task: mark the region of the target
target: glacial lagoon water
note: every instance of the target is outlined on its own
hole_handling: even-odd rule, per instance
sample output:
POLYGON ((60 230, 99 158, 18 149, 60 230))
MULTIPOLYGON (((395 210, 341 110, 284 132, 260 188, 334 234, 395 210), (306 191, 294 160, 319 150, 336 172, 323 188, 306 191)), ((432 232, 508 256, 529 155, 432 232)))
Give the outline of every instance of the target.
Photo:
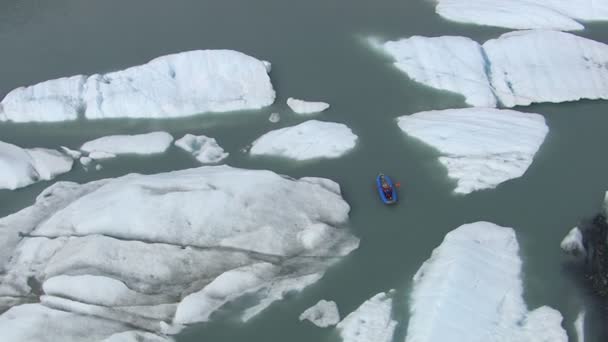
MULTIPOLYGON (((608 101, 595 101, 534 105, 515 109, 543 114, 551 131, 525 176, 502 184, 495 189, 459 196, 451 194, 454 184, 437 161, 437 152, 402 134, 393 120, 398 116, 425 110, 466 107, 462 97, 418 85, 394 68, 388 59, 371 50, 364 42, 367 37, 394 39, 411 36, 465 35, 481 42, 499 35, 507 30, 446 22, 433 12, 433 2, 423 0, 333 1, 226 0, 222 1, 181 0, 170 3, 158 0, 109 1, 76 0, 8 0, 0 4, 0 97, 16 87, 63 76, 109 71, 140 64, 163 54, 195 49, 224 48, 237 50, 272 62, 271 77, 278 96, 275 104, 263 110, 222 115, 205 115, 173 120, 123 120, 81 121, 53 124, 0 124, 0 139, 24 147, 77 147, 85 141, 104 135, 166 130, 178 138, 187 133, 213 136, 231 154, 225 163, 238 167, 272 170, 295 177, 312 176, 328 177, 340 183, 345 198, 352 206, 350 228, 362 241, 359 249, 329 270, 321 281, 302 292, 276 304, 246 324, 240 323, 230 309, 239 306, 238 300, 213 317, 213 322, 190 327, 177 337, 177 341, 340 341, 334 329, 320 329, 297 319, 301 312, 321 299, 336 300, 343 317, 373 295, 393 288, 397 290, 394 316, 399 322, 395 342, 404 340, 408 318, 408 298, 412 276, 448 232, 466 222, 485 220, 516 229, 523 263, 525 298, 530 309, 546 304, 562 312, 569 336, 574 340, 573 323, 580 310, 587 310, 586 341, 607 341, 606 316, 582 282, 581 269, 559 250, 560 239, 581 220, 598 212, 608 185, 608 160, 605 156, 605 133, 608 126, 608 101), (290 96, 329 102, 332 108, 315 118, 348 124, 359 137, 359 145, 352 153, 335 160, 301 163, 269 158, 251 158, 239 151, 269 129, 293 125, 307 119, 290 112, 284 101, 290 96), (376 195, 373 180, 378 171, 386 172, 402 183, 401 203, 391 208, 381 204, 376 195), (267 120, 271 112, 280 112, 282 121, 274 125, 267 120)), ((155 173, 198 166, 195 160, 174 146, 166 154, 147 157, 121 157, 102 163, 103 170, 86 172, 80 167, 55 179, 81 182, 133 173, 155 173)), ((37 194, 52 182, 43 182, 15 191, 0 190, 0 217, 32 204, 37 194)), ((608 24, 586 24, 587 30, 575 33, 608 44, 608 24)))

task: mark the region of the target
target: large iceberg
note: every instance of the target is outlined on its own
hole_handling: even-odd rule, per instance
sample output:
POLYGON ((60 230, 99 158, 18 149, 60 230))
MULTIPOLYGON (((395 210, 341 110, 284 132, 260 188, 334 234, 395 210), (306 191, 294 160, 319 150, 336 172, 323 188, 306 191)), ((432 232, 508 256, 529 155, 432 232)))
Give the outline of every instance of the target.
POLYGON ((440 153, 439 161, 447 168, 449 178, 457 179, 456 193, 466 194, 476 190, 492 188, 505 181, 522 176, 531 164, 536 153, 543 142, 548 130, 544 117, 538 114, 524 113, 511 110, 501 110, 489 108, 464 108, 422 112, 397 118, 398 126, 407 134, 437 149, 440 153))
POLYGON ((506 107, 542 102, 561 102, 585 99, 608 99, 608 45, 563 32, 544 30, 531 30, 507 33, 496 39, 487 40, 482 46, 467 38, 459 37, 413 37, 393 42, 387 42, 382 45, 383 50, 393 57, 398 68, 406 73, 414 80, 435 88, 448 90, 464 95, 468 104, 481 107, 493 107, 499 104, 506 107))
POLYGON ((90 119, 117 118, 123 117, 136 118, 165 118, 178 117, 210 112, 223 112, 248 109, 258 109, 272 104, 276 96, 264 62, 239 52, 228 50, 197 50, 159 57, 145 64, 106 74, 80 75, 47 81, 31 86, 18 88, 10 92, 0 103, 0 121, 30 122, 35 121, 44 122, 74 120, 81 116, 90 119))
POLYGON ((115 135, 102 137, 94 140, 89 141, 83 144, 80 149, 91 154, 98 152, 106 153, 114 155, 127 154, 140 154, 145 155, 165 152, 170 146, 173 141, 173 137, 169 133, 160 131, 143 134, 131 135, 115 135))
POLYGON ((322 158, 337 158, 347 153, 355 147, 358 137, 346 125, 338 123, 310 120, 295 126, 274 130, 263 135, 254 141, 250 150, 250 155, 263 155, 283 157, 298 160, 308 160, 322 158))
POLYGON ((585 21, 608 20, 608 1, 603 0, 597 1, 587 0, 465 0, 437 0, 436 13, 449 20, 465 23, 502 27, 513 29, 544 29, 567 30, 580 30, 584 28, 577 20, 585 21))
POLYGON ((0 189, 15 189, 27 186, 41 180, 50 180, 54 178, 58 175, 70 171, 73 165, 73 159, 65 154, 55 150, 39 148, 28 149, 24 149, 12 144, 6 143, 0 141, 0 189))
POLYGON ((426 261, 414 276, 414 283, 410 301, 410 317, 406 338, 406 342, 445 341, 525 342, 530 341, 557 342, 569 340, 561 324, 563 318, 557 310, 544 306, 529 312, 524 301, 519 249, 514 230, 510 228, 501 227, 489 222, 477 222, 461 226, 447 234, 440 246, 433 251, 431 258, 426 261))
POLYGON ((392 342, 397 322, 392 319, 392 309, 394 290, 387 293, 380 293, 374 296, 365 302, 358 308, 343 319, 336 327, 338 330, 343 342, 367 342, 371 341, 378 342, 392 342))
POLYGON ((39 195, 34 205, 0 220, 0 312, 11 309, 0 316, 0 336, 15 336, 11 341, 43 341, 47 327, 52 340, 77 340, 81 329, 72 327, 75 317, 95 317, 83 322, 83 328, 97 329, 101 337, 127 338, 151 332, 150 340, 161 339, 164 332, 176 333, 183 324, 205 321, 224 304, 248 293, 260 300, 241 308, 244 319, 249 319, 292 291, 298 291, 321 278, 327 267, 357 247, 359 242, 346 228, 350 206, 341 198, 339 185, 330 180, 310 177, 296 180, 267 171, 257 171, 218 166, 192 169, 152 175, 131 174, 115 179, 106 179, 80 185, 69 182, 58 182, 39 195), (14 331, 20 326, 32 326, 32 319, 47 320, 35 336, 29 331, 14 331), (282 194, 280 202, 276 200, 276 193, 282 194), (38 300, 40 304, 21 304, 38 300))

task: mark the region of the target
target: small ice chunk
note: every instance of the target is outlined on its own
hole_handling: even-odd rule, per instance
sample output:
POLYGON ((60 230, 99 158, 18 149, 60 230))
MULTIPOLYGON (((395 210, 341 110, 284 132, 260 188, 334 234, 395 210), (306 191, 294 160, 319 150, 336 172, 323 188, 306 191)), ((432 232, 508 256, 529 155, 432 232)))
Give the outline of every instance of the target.
POLYGON ((94 151, 90 153, 89 153, 88 157, 93 160, 102 160, 111 159, 116 157, 116 155, 112 153, 100 151, 94 151))
POLYGON ((186 134, 186 135, 174 142, 176 146, 192 154, 197 160, 203 164, 208 164, 219 163, 229 155, 228 153, 224 152, 223 148, 218 144, 215 138, 211 138, 203 135, 196 136, 191 134, 186 134))
POLYGON ((413 278, 413 287, 410 300, 410 317, 407 332, 406 342, 423 341, 530 341, 565 342, 569 339, 561 324, 563 318, 558 311, 544 306, 529 312, 523 298, 523 287, 521 273, 521 262, 515 231, 511 228, 501 227, 489 222, 477 222, 463 225, 447 234, 441 244, 433 251, 431 256, 420 268, 413 278))
POLYGON ((69 156, 74 159, 79 159, 82 155, 83 154, 79 151, 70 149, 70 148, 63 146, 61 146, 62 151, 69 156))
MULTIPOLYGON (((101 152, 114 155, 129 154, 141 154, 143 155, 161 153, 165 152, 169 147, 173 141, 173 137, 168 132, 152 132, 152 133, 133 135, 116 135, 103 137, 84 143, 81 147, 81 151, 89 152, 89 156, 93 153, 97 153, 101 152)), ((91 157, 95 160, 100 158, 91 157)))
POLYGON ((79 160, 82 165, 86 167, 92 163, 93 162, 93 158, 85 156, 81 157, 80 156, 79 160))
POLYGON ((388 293, 380 293, 365 302, 358 308, 343 319, 337 326, 343 342, 392 342, 397 322, 392 319, 392 308, 393 298, 392 300, 393 290, 388 293))
POLYGON ((534 157, 544 140, 548 130, 544 117, 538 114, 488 108, 465 108, 420 112, 412 115, 402 116, 397 119, 399 127, 407 134, 437 149, 441 154, 439 161, 447 168, 449 177, 457 180, 458 184, 454 192, 464 194, 483 189, 494 188, 499 184, 508 180, 521 177, 532 163, 534 157))
POLYGON ((318 303, 304 311, 299 317, 300 321, 304 320, 308 320, 317 326, 322 328, 327 327, 338 324, 340 318, 338 308, 336 303, 332 301, 320 300, 318 303))
POLYGON ((95 165, 95 170, 99 171, 100 170, 103 168, 102 165, 98 164, 95 165))
POLYGON ((329 108, 330 104, 323 102, 313 102, 296 99, 290 97, 287 101, 288 106, 297 114, 309 114, 318 113, 324 111, 329 108))
POLYGON ((574 323, 577 338, 577 342, 584 342, 585 340, 584 336, 585 336, 584 330, 585 320, 585 315, 586 315, 585 311, 581 311, 577 316, 577 317, 574 323))
POLYGON ((272 123, 278 123, 280 120, 280 114, 278 113, 271 113, 268 120, 272 123))
POLYGON ((343 124, 313 120, 309 120, 301 124, 272 131, 265 134, 254 141, 249 152, 252 155, 263 155, 283 157, 298 160, 308 160, 322 158, 337 158, 347 153, 355 147, 358 137, 354 134, 350 128, 343 124))
POLYGON ((582 256, 586 255, 586 250, 583 243, 583 237, 582 233, 578 227, 573 227, 569 232, 564 238, 559 246, 567 253, 576 256, 582 256))

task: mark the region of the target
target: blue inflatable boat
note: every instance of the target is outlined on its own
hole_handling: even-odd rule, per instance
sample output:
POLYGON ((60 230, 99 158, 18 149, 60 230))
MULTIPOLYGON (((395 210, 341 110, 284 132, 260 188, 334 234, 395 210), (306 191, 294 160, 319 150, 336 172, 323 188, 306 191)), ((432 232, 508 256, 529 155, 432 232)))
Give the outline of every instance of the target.
POLYGON ((381 173, 377 177, 376 181, 377 183, 377 187, 381 200, 386 204, 393 204, 397 202, 398 198, 397 191, 391 179, 387 176, 381 173))

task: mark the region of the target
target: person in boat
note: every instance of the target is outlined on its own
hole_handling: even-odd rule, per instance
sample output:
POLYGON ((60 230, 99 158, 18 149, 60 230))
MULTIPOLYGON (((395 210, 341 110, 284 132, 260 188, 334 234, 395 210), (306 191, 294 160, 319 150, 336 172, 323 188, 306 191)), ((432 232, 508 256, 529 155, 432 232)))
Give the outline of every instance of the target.
POLYGON ((391 200, 392 198, 392 189, 388 183, 385 180, 383 176, 381 180, 382 182, 382 189, 385 196, 388 200, 391 200))

